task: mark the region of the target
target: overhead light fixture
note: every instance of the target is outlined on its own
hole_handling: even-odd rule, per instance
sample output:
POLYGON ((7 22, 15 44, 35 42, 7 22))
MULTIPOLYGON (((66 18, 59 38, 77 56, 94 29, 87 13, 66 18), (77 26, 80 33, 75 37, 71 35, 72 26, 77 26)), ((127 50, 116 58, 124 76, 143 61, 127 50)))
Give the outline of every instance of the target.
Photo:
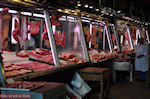
POLYGON ((121 13, 121 10, 118 10, 117 13, 121 13))
POLYGON ((110 14, 110 16, 113 16, 113 14, 110 14))
POLYGON ((80 7, 81 5, 82 4, 78 4, 76 5, 80 7))
POLYGON ((93 7, 94 6, 90 6, 88 7, 92 9, 93 7))
POLYGON ((85 8, 88 8, 88 4, 87 5, 86 3, 85 8))
POLYGON ((76 2, 79 3, 80 3, 80 1, 76 2))
POLYGON ((103 9, 101 12, 102 13, 104 13, 103 9))
POLYGON ((90 17, 88 14, 87 17, 90 17))
POLYGON ((99 9, 95 9, 95 11, 99 11, 99 9))
POLYGON ((74 14, 77 15, 76 11, 74 14))
POLYGON ((29 12, 21 12, 22 15, 32 16, 30 15, 33 15, 29 12))
POLYGON ((109 13, 106 13, 106 15, 109 15, 109 13))
POLYGON ((57 11, 62 12, 62 9, 57 9, 57 11))

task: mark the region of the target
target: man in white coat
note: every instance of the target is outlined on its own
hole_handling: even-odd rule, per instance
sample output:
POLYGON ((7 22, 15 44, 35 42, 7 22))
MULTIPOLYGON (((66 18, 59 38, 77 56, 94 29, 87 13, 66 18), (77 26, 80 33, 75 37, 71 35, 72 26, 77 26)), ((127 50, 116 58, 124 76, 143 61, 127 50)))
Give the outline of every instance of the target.
POLYGON ((146 43, 145 43, 143 38, 140 38, 136 47, 135 54, 136 54, 135 57, 135 70, 138 71, 139 75, 139 76, 138 80, 145 81, 146 79, 146 71, 148 71, 149 67, 148 68, 149 63, 148 58, 148 47, 146 43))

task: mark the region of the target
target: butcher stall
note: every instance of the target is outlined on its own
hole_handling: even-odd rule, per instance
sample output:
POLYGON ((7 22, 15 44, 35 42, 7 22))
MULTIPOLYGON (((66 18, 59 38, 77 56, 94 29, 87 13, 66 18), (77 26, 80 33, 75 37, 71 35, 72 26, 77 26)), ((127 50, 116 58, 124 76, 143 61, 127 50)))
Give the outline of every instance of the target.
MULTIPOLYGON (((134 63, 134 59, 130 56, 133 56, 134 54, 134 46, 133 41, 136 39, 133 39, 135 35, 136 34, 133 34, 129 28, 129 25, 128 27, 127 23, 122 22, 118 21, 117 24, 117 28, 119 39, 119 41, 121 49, 121 53, 117 55, 118 56, 114 59, 113 63, 113 67, 112 74, 113 82, 116 82, 116 77, 117 79, 116 74, 117 76, 116 71, 129 71, 130 73, 130 82, 134 81, 133 80, 132 76, 133 74, 133 63, 130 62, 133 61, 134 63)), ((124 74, 124 72, 121 73, 124 74)), ((124 77, 123 75, 122 79, 124 77)))

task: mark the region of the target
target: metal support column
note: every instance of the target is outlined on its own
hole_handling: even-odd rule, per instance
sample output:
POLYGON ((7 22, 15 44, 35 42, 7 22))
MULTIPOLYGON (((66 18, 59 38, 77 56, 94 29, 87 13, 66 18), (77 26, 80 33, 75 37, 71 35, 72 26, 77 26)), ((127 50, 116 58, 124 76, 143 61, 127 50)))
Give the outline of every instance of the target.
POLYGON ((112 54, 112 49, 110 39, 108 31, 106 24, 104 27, 104 31, 106 31, 107 38, 109 46, 110 51, 112 54))
POLYGON ((130 31, 128 26, 126 26, 127 28, 127 32, 128 34, 131 47, 132 50, 133 48, 133 44, 130 31))
POLYGON ((84 35, 83 30, 82 23, 81 22, 81 18, 79 18, 79 25, 80 29, 81 43, 82 47, 84 56, 84 60, 85 58, 87 62, 88 61, 90 60, 89 57, 86 44, 84 35))
POLYGON ((51 23, 49 13, 47 10, 44 10, 45 21, 48 34, 49 41, 51 49, 54 62, 55 65, 59 67, 60 67, 60 66, 57 53, 55 41, 53 34, 52 27, 51 28, 51 23))
POLYGON ((118 38, 117 34, 114 24, 112 24, 113 29, 115 34, 117 46, 118 46, 119 51, 121 51, 119 45, 119 36, 118 38))

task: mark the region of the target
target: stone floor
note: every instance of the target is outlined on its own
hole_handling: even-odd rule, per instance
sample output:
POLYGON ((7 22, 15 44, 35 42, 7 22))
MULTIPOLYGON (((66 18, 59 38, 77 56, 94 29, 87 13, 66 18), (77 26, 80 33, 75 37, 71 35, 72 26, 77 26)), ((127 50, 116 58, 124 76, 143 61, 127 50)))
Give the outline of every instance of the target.
MULTIPOLYGON (((125 76, 125 80, 123 81, 118 81, 114 84, 111 84, 110 87, 109 93, 105 99, 150 99, 150 87, 149 89, 148 84, 150 81, 150 72, 148 72, 147 75, 147 81, 145 82, 140 82, 136 80, 135 79, 137 78, 137 74, 135 72, 134 75, 134 80, 133 83, 130 83, 129 80, 129 76, 127 75, 125 76)), ((93 91, 95 92, 89 95, 86 95, 88 96, 84 98, 87 99, 99 99, 98 96, 98 92, 99 94, 98 90, 97 91, 93 91)), ((96 88, 98 89, 100 88, 96 88)))

